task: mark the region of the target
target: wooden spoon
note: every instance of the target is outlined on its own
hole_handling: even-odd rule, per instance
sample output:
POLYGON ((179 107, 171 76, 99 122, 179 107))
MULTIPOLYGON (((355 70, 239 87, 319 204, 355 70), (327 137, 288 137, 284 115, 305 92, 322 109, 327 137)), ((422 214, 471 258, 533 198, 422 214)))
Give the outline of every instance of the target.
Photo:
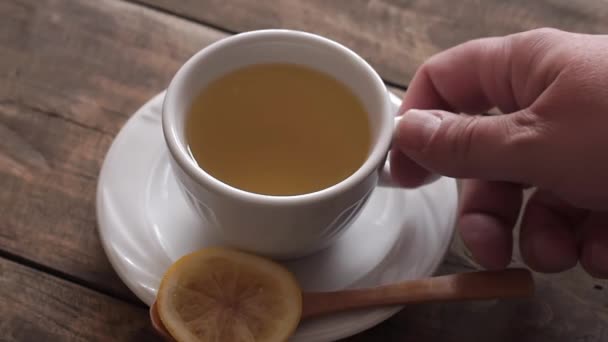
MULTIPOLYGON (((523 269, 508 269, 500 271, 480 271, 463 273, 406 281, 393 284, 369 288, 343 290, 330 292, 302 292, 302 298, 303 302, 302 319, 316 317, 331 313, 355 309, 408 304, 412 303, 499 299, 500 298, 513 298, 529 296, 534 293, 534 283, 530 271, 523 269)), ((155 302, 150 309, 150 315, 152 323, 157 332, 168 340, 173 340, 160 319, 155 302)))

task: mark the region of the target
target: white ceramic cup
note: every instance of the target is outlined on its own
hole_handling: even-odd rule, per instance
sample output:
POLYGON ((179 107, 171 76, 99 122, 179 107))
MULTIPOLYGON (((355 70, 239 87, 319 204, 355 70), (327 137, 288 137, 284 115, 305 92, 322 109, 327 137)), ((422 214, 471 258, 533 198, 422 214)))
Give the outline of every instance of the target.
POLYGON ((163 105, 162 126, 172 163, 178 182, 193 206, 205 221, 205 227, 215 230, 227 245, 270 257, 280 259, 294 258, 312 253, 330 245, 346 230, 361 210, 378 182, 393 135, 394 119, 386 87, 374 69, 353 51, 331 40, 309 33, 287 30, 261 30, 234 35, 209 45, 190 58, 178 71, 169 85, 163 105), (193 100, 208 83, 226 73, 247 65, 272 62, 293 63, 307 66, 331 75, 349 87, 363 103, 370 117, 372 140, 367 159, 356 172, 346 179, 332 186, 316 192, 292 196, 271 196, 247 192, 228 185, 213 177, 200 168, 189 152, 185 132, 185 124, 189 107, 193 100))

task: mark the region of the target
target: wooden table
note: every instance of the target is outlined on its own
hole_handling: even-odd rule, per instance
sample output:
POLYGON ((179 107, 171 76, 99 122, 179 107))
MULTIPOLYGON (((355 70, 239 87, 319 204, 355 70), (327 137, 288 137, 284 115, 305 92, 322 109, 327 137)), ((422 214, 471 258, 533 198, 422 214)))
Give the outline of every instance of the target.
MULTIPOLYGON (((475 37, 505 34, 543 26, 594 33, 608 32, 608 2, 600 0, 476 1, 403 0, 336 1, 158 0, 121 1, 107 0, 1 0, 0 5, 0 215, 0 341, 156 341, 147 318, 147 308, 120 281, 106 259, 98 237, 94 202, 97 178, 103 158, 114 136, 133 112, 149 98, 164 88, 178 67, 197 50, 234 32, 273 27, 295 28, 322 34, 345 44, 365 57, 396 92, 402 93, 420 63, 438 51, 475 37)), ((608 341, 608 283, 590 278, 578 268, 559 275, 536 275, 538 290, 534 299, 461 304, 412 305, 378 326, 349 339, 353 341, 454 341, 477 340, 500 341, 608 341)), ((453 272, 474 268, 458 239, 440 272, 453 272)), ((521 263, 515 254, 514 264, 521 263)))

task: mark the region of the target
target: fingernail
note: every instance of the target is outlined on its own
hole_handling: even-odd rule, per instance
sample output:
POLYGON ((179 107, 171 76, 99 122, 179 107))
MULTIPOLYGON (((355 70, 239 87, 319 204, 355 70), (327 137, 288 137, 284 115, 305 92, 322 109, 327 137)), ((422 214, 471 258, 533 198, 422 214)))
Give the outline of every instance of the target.
POLYGON ((441 118, 428 111, 412 109, 404 113, 396 129, 395 136, 395 140, 399 147, 406 150, 421 150, 428 144, 439 127, 441 123, 441 118))

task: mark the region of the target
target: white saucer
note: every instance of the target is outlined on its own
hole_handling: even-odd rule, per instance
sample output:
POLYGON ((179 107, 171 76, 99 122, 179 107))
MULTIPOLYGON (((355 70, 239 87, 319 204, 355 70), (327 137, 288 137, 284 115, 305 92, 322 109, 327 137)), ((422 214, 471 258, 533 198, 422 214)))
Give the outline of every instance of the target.
MULTIPOLYGON (((181 195, 173 176, 162 134, 160 118, 164 93, 160 93, 140 108, 120 131, 108 152, 101 170, 97 192, 97 213, 100 237, 109 260, 120 277, 141 300, 150 305, 154 300, 161 277, 169 265, 181 256, 194 250, 222 242, 204 229, 205 221, 198 218, 181 195)), ((416 190, 409 190, 378 187, 353 225, 334 245, 312 256, 285 263, 295 274, 304 290, 334 290, 348 287, 371 286, 432 275, 442 261, 451 241, 457 204, 456 181, 448 178, 442 178, 432 184, 416 190)), ((349 336, 371 327, 386 319, 398 311, 400 307, 394 307, 345 313, 303 322, 293 337, 293 341, 331 341, 349 336)), ((391 94, 393 103, 398 107, 400 100, 391 94)))

